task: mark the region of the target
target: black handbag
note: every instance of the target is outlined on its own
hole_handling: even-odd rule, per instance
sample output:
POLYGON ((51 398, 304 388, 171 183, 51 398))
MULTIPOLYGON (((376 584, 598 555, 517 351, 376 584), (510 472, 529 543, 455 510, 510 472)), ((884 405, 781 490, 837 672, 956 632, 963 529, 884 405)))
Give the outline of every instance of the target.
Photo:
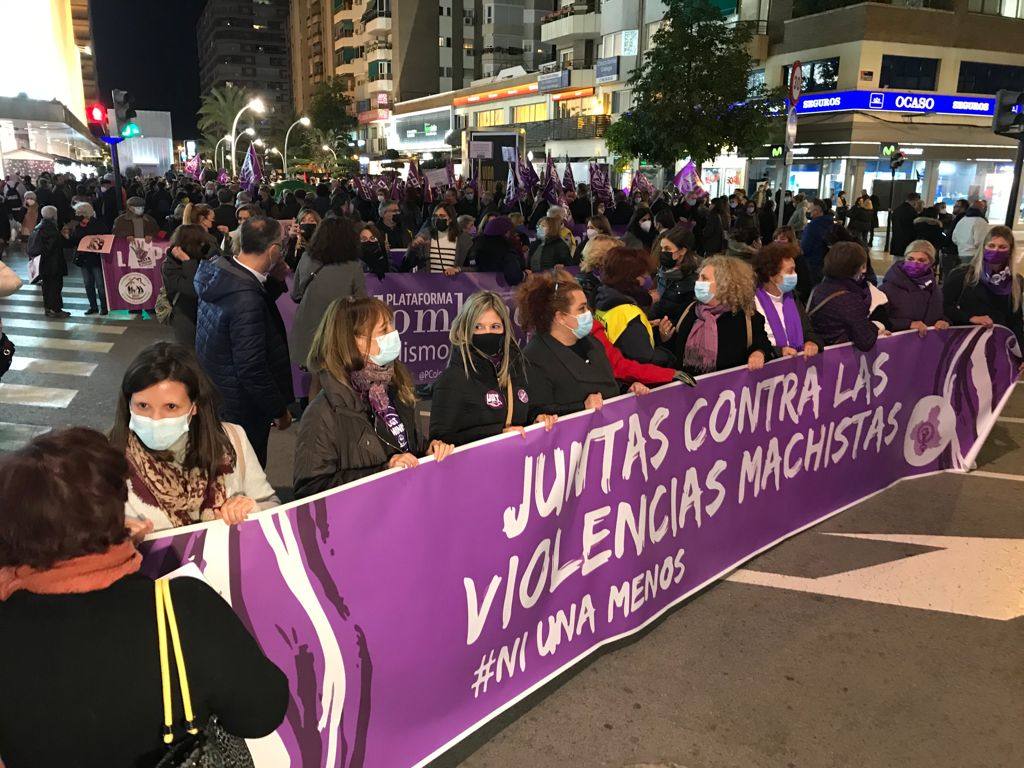
POLYGON ((188 681, 168 580, 155 580, 155 596, 164 709, 163 740, 170 747, 156 768, 256 768, 244 739, 229 733, 220 726, 214 714, 201 730, 197 727, 192 706, 188 681), (169 627, 186 722, 187 735, 175 744, 171 700, 170 666, 167 638, 169 627))
POLYGON ((0 377, 2 377, 11 367, 14 354, 16 350, 15 346, 6 334, 0 332, 0 377))

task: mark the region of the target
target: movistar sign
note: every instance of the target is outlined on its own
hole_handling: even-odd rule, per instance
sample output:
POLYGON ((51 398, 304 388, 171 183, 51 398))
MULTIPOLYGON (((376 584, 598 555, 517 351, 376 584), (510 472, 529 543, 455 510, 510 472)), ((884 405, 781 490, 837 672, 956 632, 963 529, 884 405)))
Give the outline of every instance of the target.
POLYGON ((798 114, 807 114, 848 111, 873 111, 923 114, 928 113, 955 115, 975 115, 981 117, 991 117, 994 112, 995 100, 991 98, 941 94, 923 94, 888 91, 857 91, 824 92, 806 95, 801 99, 796 110, 798 114))

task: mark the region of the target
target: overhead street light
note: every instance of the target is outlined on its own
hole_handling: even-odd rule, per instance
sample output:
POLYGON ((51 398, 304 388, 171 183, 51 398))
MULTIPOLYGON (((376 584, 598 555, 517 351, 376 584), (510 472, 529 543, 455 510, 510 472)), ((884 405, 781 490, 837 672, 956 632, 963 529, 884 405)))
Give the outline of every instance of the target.
MULTIPOLYGON (((232 124, 231 133, 232 140, 231 143, 232 148, 231 153, 232 174, 237 176, 237 160, 235 150, 237 142, 237 128, 238 122, 241 116, 245 111, 250 110, 257 114, 261 115, 266 112, 266 108, 263 102, 260 98, 254 98, 245 105, 235 116, 232 124)), ((251 136, 255 131, 249 134, 251 136)))
MULTIPOLYGON (((215 146, 214 154, 216 162, 218 151, 220 147, 221 143, 228 142, 226 143, 230 144, 232 140, 231 134, 227 134, 219 140, 215 146)), ((226 166, 225 165, 226 158, 222 158, 218 164, 218 168, 226 166)))
POLYGON ((290 125, 286 133, 284 144, 284 151, 282 157, 284 175, 287 176, 287 163, 288 141, 291 130, 297 125, 301 125, 308 128, 311 124, 311 119, 307 116, 302 116, 290 125))
POLYGON ((240 139, 244 136, 247 136, 251 138, 255 136, 256 132, 254 128, 248 127, 242 132, 235 135, 231 143, 232 167, 232 175, 237 176, 235 159, 237 144, 240 139))

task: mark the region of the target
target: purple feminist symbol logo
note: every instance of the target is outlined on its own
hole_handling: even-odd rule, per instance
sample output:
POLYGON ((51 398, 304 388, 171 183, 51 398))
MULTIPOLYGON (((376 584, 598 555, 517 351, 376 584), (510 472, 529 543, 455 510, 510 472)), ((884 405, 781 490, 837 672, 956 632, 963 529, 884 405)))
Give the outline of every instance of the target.
POLYGON ((920 456, 929 450, 938 447, 941 443, 939 428, 940 408, 936 406, 930 410, 927 418, 919 423, 913 428, 911 436, 913 441, 915 453, 920 456))

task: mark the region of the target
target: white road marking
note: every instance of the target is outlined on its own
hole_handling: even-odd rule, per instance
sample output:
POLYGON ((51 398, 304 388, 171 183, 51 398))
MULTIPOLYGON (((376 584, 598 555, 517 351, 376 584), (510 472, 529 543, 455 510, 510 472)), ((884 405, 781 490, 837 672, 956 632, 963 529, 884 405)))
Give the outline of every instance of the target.
POLYGON ((50 431, 50 427, 0 422, 0 451, 9 451, 16 450, 35 437, 50 431))
POLYGON ((127 326, 107 325, 87 320, 83 321, 36 319, 9 318, 3 320, 4 327, 46 331, 83 332, 121 335, 127 330, 127 326))
POLYGON ((1016 417, 1011 417, 1001 416, 997 418, 997 421, 1018 424, 1024 424, 1024 418, 1016 417))
POLYGON ((4 383, 0 382, 0 403, 7 405, 19 405, 54 408, 66 408, 77 394, 78 390, 72 389, 54 388, 4 383))
MULTIPOLYGON (((29 304, 43 306, 43 300, 41 296, 33 294, 23 294, 19 293, 0 299, 0 306, 3 306, 6 302, 10 302, 20 304, 29 304)), ((63 303, 67 306, 80 306, 89 307, 87 298, 69 297, 63 297, 63 303)))
POLYGON ((935 551, 909 556, 892 561, 818 578, 810 578, 744 569, 732 573, 726 579, 734 582, 941 612, 1007 621, 1024 615, 1024 540, 1018 539, 896 534, 853 534, 830 533, 823 534, 857 539, 903 543, 940 548, 935 551))
POLYGON ((1019 475, 984 471, 980 470, 974 470, 969 473, 968 477, 979 477, 991 479, 1010 480, 1020 482, 1024 482, 1024 475, 1019 475))
POLYGON ((10 370, 30 373, 79 376, 89 377, 99 365, 95 363, 90 363, 34 358, 17 354, 13 357, 10 370))
POLYGON ((16 347, 33 347, 71 351, 101 353, 108 353, 112 348, 114 343, 108 342, 87 341, 72 339, 58 339, 36 336, 27 336, 7 334, 16 347))

